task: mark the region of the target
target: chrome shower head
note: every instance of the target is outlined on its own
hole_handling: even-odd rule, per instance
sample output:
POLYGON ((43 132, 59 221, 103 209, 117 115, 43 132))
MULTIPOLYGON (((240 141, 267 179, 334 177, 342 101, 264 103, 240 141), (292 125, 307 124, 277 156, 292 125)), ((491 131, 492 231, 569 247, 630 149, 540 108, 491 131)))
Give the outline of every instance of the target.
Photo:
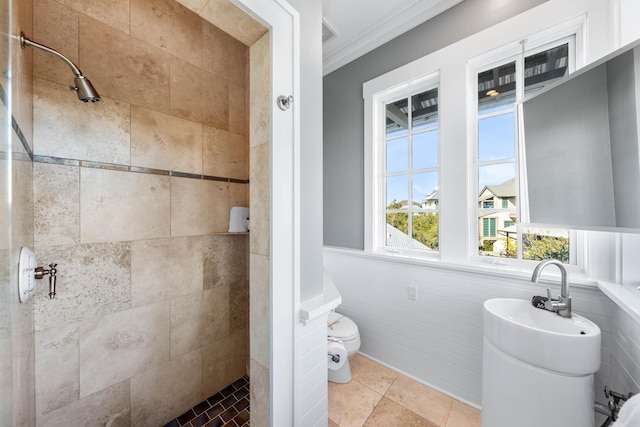
POLYGON ((71 90, 77 92, 78 98, 85 103, 90 102, 97 102, 101 100, 100 96, 89 80, 85 77, 83 75, 79 68, 69 59, 55 50, 41 44, 32 41, 25 37, 24 33, 20 33, 20 42, 23 49, 27 46, 34 47, 46 52, 63 60, 72 70, 75 76, 74 82, 75 86, 70 87, 71 90))
POLYGON ((79 99, 84 102, 99 102, 101 99, 98 93, 89 80, 89 79, 81 75, 74 78, 75 87, 71 87, 71 91, 76 91, 79 99))

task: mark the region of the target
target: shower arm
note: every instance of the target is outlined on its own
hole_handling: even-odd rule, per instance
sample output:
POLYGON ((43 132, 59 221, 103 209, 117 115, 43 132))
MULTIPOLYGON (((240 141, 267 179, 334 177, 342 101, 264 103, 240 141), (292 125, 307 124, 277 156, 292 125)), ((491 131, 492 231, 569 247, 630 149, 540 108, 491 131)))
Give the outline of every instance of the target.
POLYGON ((83 75, 79 68, 70 60, 66 57, 60 53, 53 49, 38 43, 32 41, 25 37, 24 33, 21 31, 20 38, 20 43, 23 50, 27 46, 34 47, 53 55, 63 60, 72 70, 76 77, 83 77, 83 75))

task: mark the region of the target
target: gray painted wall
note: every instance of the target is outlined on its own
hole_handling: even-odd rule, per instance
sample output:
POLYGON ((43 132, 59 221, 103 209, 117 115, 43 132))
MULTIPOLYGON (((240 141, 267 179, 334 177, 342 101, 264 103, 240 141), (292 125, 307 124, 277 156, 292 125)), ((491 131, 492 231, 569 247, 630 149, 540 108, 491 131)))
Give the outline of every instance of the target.
POLYGON ((324 167, 323 196, 324 234, 324 245, 357 249, 364 249, 364 167, 363 163, 364 149, 364 106, 362 92, 363 83, 471 35, 547 1, 543 0, 523 0, 508 2, 501 0, 467 0, 324 77, 324 167))

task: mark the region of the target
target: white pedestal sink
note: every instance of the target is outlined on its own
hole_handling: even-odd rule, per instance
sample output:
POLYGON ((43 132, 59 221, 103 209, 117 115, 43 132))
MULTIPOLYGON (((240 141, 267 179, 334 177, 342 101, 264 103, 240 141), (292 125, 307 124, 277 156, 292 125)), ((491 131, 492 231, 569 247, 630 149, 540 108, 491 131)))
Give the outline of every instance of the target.
POLYGON ((516 299, 497 298, 484 302, 483 325, 484 329, 482 427, 594 427, 593 374, 600 369, 601 333, 597 325, 584 317, 574 314, 569 318, 561 317, 554 313, 533 307, 529 301, 516 299))

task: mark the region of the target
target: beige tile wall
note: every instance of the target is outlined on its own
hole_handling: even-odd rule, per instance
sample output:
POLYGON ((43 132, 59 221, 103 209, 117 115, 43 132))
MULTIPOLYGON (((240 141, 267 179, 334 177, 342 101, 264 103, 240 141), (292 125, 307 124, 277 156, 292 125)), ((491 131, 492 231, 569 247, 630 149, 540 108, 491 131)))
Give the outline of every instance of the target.
POLYGON ((99 104, 82 104, 68 88, 73 76, 67 66, 42 52, 34 51, 33 139, 35 155, 77 160, 62 164, 34 163, 35 241, 40 264, 58 263, 57 298, 49 301, 45 284, 40 282, 34 305, 37 425, 101 425, 117 418, 137 426, 162 425, 246 373, 249 365, 249 236, 226 234, 230 206, 248 204, 250 192, 247 184, 171 176, 168 171, 247 180, 249 176, 248 47, 172 0, 34 0, 34 40, 59 50, 75 62, 103 96, 99 104), (156 174, 128 172, 130 166, 166 171, 156 174), (116 168, 96 168, 83 161, 120 165, 116 168))
POLYGON ((250 91, 251 95, 250 130, 250 177, 252 184, 250 188, 250 196, 252 211, 250 249, 250 366, 251 376, 250 389, 251 425, 255 427, 269 426, 270 414, 270 293, 270 184, 270 110, 270 35, 266 34, 250 47, 250 91))

